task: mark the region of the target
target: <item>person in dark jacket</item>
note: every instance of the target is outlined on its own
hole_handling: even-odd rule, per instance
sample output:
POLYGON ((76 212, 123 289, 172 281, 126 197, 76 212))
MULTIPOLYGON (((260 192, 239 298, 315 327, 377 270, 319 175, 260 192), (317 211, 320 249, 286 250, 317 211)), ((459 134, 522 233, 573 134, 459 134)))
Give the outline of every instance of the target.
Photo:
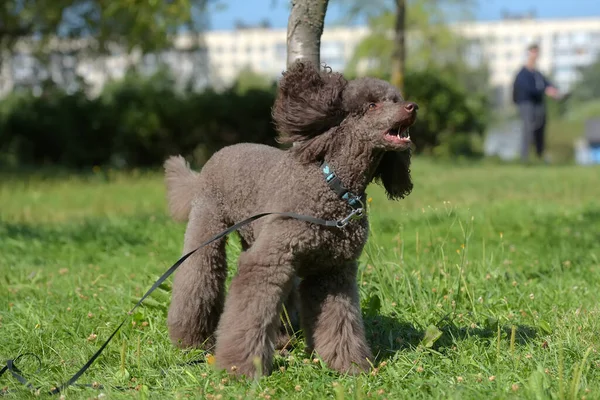
POLYGON ((558 90, 541 72, 536 69, 537 60, 539 55, 539 47, 536 43, 528 47, 527 59, 526 63, 517 74, 513 86, 513 101, 518 106, 523 126, 523 131, 521 151, 521 157, 524 162, 528 160, 530 145, 534 142, 538 158, 543 159, 545 139, 546 109, 544 100, 545 94, 558 100, 561 96, 558 90))

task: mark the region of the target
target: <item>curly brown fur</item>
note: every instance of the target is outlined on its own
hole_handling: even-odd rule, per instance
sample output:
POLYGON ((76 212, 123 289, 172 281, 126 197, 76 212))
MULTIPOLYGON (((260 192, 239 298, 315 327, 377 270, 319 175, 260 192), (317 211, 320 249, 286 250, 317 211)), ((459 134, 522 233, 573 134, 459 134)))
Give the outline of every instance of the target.
MULTIPOLYGON (((283 75, 272 113, 283 143, 295 143, 287 150, 247 143, 226 147, 213 155, 199 173, 191 172, 182 157, 168 159, 165 164, 169 204, 175 219, 189 218, 185 239, 184 253, 225 227, 259 212, 293 212, 331 220, 338 220, 348 215, 350 207, 327 186, 319 164, 326 161, 348 189, 361 195, 373 180, 381 182, 391 200, 408 196, 413 187, 410 175, 410 142, 404 134, 415 121, 417 105, 403 101, 399 92, 386 82, 371 78, 347 81, 341 74, 319 70, 308 63, 299 62, 283 75)), ((224 285, 227 270, 224 239, 209 245, 184 262, 175 275, 173 294, 168 320, 171 339, 182 347, 207 345, 215 336, 217 365, 233 373, 256 376, 270 371, 275 342, 280 341, 280 315, 285 301, 291 316, 300 308, 300 319, 309 349, 316 352, 331 368, 343 372, 356 373, 368 369, 372 356, 365 337, 356 280, 357 260, 368 238, 367 217, 353 222, 343 229, 324 227, 277 216, 269 216, 240 229, 242 248, 238 271, 225 298, 224 285)))
POLYGON ((289 71, 285 72, 279 86, 279 95, 273 107, 272 114, 278 130, 281 134, 278 140, 282 143, 291 143, 300 139, 311 138, 320 134, 339 124, 345 118, 342 103, 342 93, 347 84, 346 79, 340 74, 327 71, 319 71, 309 64, 299 63, 289 71))

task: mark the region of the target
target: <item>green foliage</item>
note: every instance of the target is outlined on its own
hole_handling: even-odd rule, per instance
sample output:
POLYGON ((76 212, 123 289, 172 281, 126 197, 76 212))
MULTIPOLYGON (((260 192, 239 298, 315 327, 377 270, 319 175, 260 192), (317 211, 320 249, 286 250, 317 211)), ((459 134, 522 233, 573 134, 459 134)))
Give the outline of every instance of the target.
POLYGON ((368 25, 370 31, 369 35, 360 42, 355 49, 354 54, 346 66, 345 73, 351 76, 357 75, 361 67, 366 63, 368 67, 369 74, 377 76, 390 76, 391 72, 390 62, 393 52, 393 41, 391 37, 391 31, 394 21, 394 15, 391 13, 384 13, 376 17, 371 18, 368 25))
POLYGON ((595 62, 586 67, 582 68, 580 78, 571 91, 571 95, 564 103, 561 110, 561 115, 572 121, 584 121, 591 118, 600 118, 600 56, 595 62))
POLYGON ((595 62, 586 67, 582 68, 580 79, 571 92, 571 96, 569 101, 574 103, 574 105, 588 101, 600 99, 600 55, 595 62))
POLYGON ((210 90, 199 93, 188 91, 181 93, 175 91, 172 78, 164 69, 151 76, 144 76, 131 72, 124 79, 107 84, 98 98, 88 100, 82 92, 68 94, 59 89, 51 89, 38 98, 29 93, 15 93, 0 102, 0 162, 26 165, 55 164, 72 167, 109 164, 117 166, 144 166, 160 164, 167 155, 175 153, 192 154, 201 162, 221 147, 238 142, 256 142, 274 144, 275 132, 271 121, 270 110, 274 100, 274 90, 260 90, 247 86, 242 89, 238 85, 221 93, 210 90))
MULTIPOLYGON (((333 373, 320 362, 318 355, 305 352, 305 340, 298 334, 288 352, 276 354, 274 373, 256 382, 234 379, 206 363, 184 364, 208 358, 201 350, 178 350, 169 340, 165 318, 170 299, 170 279, 134 315, 81 379, 79 383, 101 383, 104 389, 72 387, 65 392, 66 399, 196 398, 347 399, 562 399, 597 399, 600 392, 600 306, 597 299, 600 277, 598 240, 600 213, 597 196, 600 179, 599 167, 558 167, 441 163, 417 157, 412 167, 416 190, 402 202, 389 202, 380 187, 369 187, 371 236, 359 263, 359 288, 368 340, 377 358, 372 373, 356 377, 333 373)), ((0 318, 0 345, 2 361, 30 351, 41 358, 42 369, 30 357, 17 366, 44 392, 73 374, 95 352, 139 297, 180 256, 185 225, 173 222, 166 214, 163 174, 139 171, 120 172, 96 168, 94 172, 56 177, 43 168, 33 174, 0 174, 0 318)), ((11 391, 6 398, 31 398, 35 395, 6 373, 0 379, 0 387, 11 391)), ((234 239, 228 242, 229 276, 233 275, 241 247, 234 239)))
MULTIPOLYGON (((450 17, 464 17, 470 15, 472 9, 477 3, 473 0, 399 0, 406 2, 408 9, 407 27, 415 26, 413 22, 418 18, 415 14, 421 14, 426 13, 425 18, 433 22, 438 22, 445 21, 450 17)), ((371 18, 379 16, 383 13, 394 13, 397 9, 398 0, 374 0, 370 1, 358 0, 332 0, 332 3, 336 3, 343 7, 347 10, 344 22, 349 22, 360 16, 365 16, 371 18)))
POLYGON ((252 90, 256 90, 258 91, 263 90, 265 91, 274 90, 276 83, 265 76, 255 72, 249 68, 245 68, 240 71, 237 77, 232 86, 232 90, 240 94, 244 94, 252 90))
MULTIPOLYGON (((469 41, 453 33, 445 22, 445 12, 449 6, 465 5, 469 1, 442 1, 418 0, 408 2, 408 7, 406 19, 406 45, 407 49, 406 62, 407 69, 412 69, 451 65, 461 68, 454 72, 469 75, 473 72, 464 62, 464 53, 469 41), (441 8, 445 3, 446 7, 441 8)), ((395 9, 385 1, 381 1, 378 7, 371 7, 362 11, 369 15, 368 24, 370 33, 357 47, 353 56, 347 65, 347 73, 354 74, 360 71, 363 63, 368 64, 368 73, 391 75, 391 60, 394 47, 393 37, 394 25, 396 21, 395 9)), ((484 86, 488 82, 483 80, 484 86)))
MULTIPOLYGON (((248 72, 242 73, 229 90, 219 93, 209 89, 201 93, 189 91, 175 92, 172 78, 165 69, 151 76, 144 76, 130 71, 124 79, 107 84, 98 98, 89 99, 81 92, 68 94, 58 88, 47 89, 39 98, 27 92, 15 92, 0 102, 0 164, 19 165, 59 165, 73 167, 110 164, 116 166, 146 166, 160 164, 167 155, 175 153, 193 154, 198 162, 203 162, 215 151, 227 145, 242 142, 255 142, 276 145, 274 128, 270 116, 270 110, 274 100, 275 86, 263 77, 248 72)), ((480 135, 485 128, 488 117, 483 96, 476 93, 467 93, 452 77, 452 72, 432 68, 420 71, 409 71, 406 86, 406 97, 420 104, 419 117, 411 132, 418 153, 432 153, 448 156, 458 155, 471 156, 478 155, 472 145, 472 135, 480 135)))
POLYGON ((12 47, 19 38, 35 35, 42 40, 41 45, 56 36, 62 37, 94 39, 89 44, 97 44, 101 50, 106 43, 119 43, 129 49, 136 47, 144 51, 148 51, 166 47, 170 43, 171 35, 183 29, 196 32, 203 28, 207 0, 173 0, 169 1, 121 0, 102 1, 98 0, 4 0, 0 6, 0 47, 12 47))
POLYGON ((103 126, 102 112, 97 101, 89 101, 81 92, 69 95, 59 89, 46 92, 44 96, 36 97, 29 93, 17 93, 2 101, 3 118, 0 122, 0 153, 6 161, 9 154, 13 163, 57 164, 70 165, 95 164, 106 157, 104 150, 112 138, 112 133, 103 126))
POLYGON ((447 156, 457 155, 472 156, 476 154, 470 143, 470 136, 474 134, 483 135, 489 116, 485 97, 481 94, 468 92, 455 81, 449 74, 434 68, 421 71, 409 71, 405 84, 405 97, 419 104, 419 115, 416 123, 411 129, 411 137, 414 141, 418 152, 428 152, 432 150, 443 142, 447 147, 447 156))

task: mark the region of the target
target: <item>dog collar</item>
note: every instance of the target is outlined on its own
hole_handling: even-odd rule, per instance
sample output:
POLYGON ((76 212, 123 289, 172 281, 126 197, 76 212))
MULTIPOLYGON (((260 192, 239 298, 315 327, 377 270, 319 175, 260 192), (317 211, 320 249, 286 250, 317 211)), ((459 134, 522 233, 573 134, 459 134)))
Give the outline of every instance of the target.
POLYGON ((328 185, 336 194, 339 198, 343 200, 354 210, 360 210, 364 209, 364 201, 365 193, 361 196, 356 195, 345 188, 341 181, 330 166, 324 160, 320 167, 323 174, 328 185))

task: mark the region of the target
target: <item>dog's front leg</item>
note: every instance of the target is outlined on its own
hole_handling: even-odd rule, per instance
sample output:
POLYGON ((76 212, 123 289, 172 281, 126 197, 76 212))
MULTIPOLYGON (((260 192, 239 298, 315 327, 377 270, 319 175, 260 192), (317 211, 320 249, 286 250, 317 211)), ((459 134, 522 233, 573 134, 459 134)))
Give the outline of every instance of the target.
POLYGON ((373 358, 366 340, 356 280, 357 265, 353 262, 338 268, 334 268, 326 274, 312 275, 304 278, 300 286, 301 310, 302 325, 309 350, 314 350, 330 368, 342 372, 347 372, 353 374, 368 370, 373 358))
POLYGON ((236 374, 240 374, 250 377, 256 377, 261 374, 268 375, 271 371, 274 345, 280 326, 279 316, 282 310, 282 304, 292 287, 295 271, 292 265, 292 254, 285 236, 290 234, 290 230, 271 229, 265 228, 267 234, 259 238, 248 251, 240 255, 238 274, 232 281, 217 332, 215 357, 218 366, 236 374))

